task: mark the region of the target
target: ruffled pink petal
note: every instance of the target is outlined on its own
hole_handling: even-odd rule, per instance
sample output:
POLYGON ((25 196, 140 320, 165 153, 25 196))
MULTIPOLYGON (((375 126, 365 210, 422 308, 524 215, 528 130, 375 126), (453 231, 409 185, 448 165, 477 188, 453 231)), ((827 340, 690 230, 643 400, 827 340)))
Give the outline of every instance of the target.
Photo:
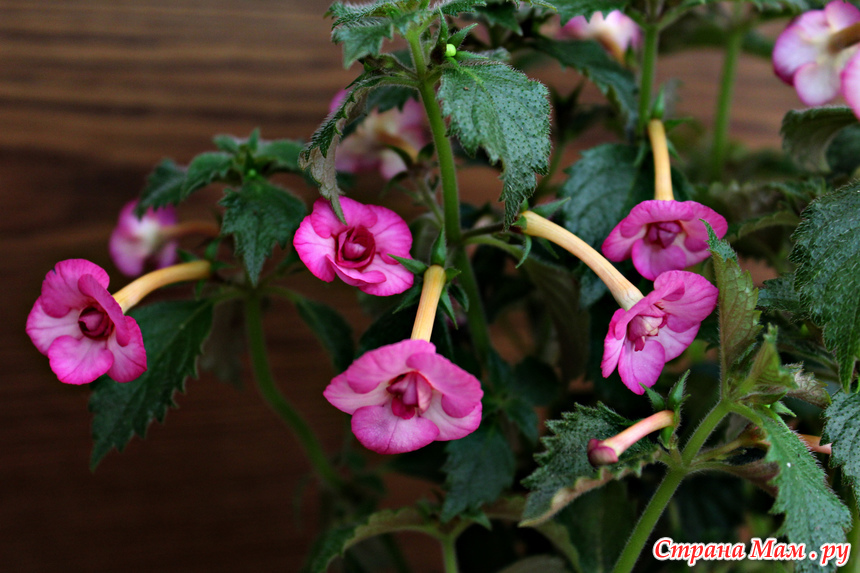
POLYGON ((132 317, 122 317, 123 329, 129 336, 126 344, 120 345, 116 336, 110 336, 106 341, 108 350, 113 354, 114 361, 107 373, 114 381, 123 383, 135 380, 147 370, 147 360, 141 332, 139 326, 132 317))
POLYGON ((391 396, 387 391, 387 380, 380 380, 378 385, 365 393, 356 392, 349 384, 346 373, 342 373, 334 378, 323 392, 324 397, 335 407, 348 414, 353 414, 357 409, 367 406, 381 406, 390 400, 391 396))
POLYGON ((620 222, 610 233, 605 240, 601 247, 602 252, 606 258, 612 261, 619 262, 630 258, 633 246, 638 241, 644 237, 646 230, 645 226, 623 226, 620 222), (624 229, 636 231, 628 236, 625 236, 622 231, 624 229))
POLYGON ((126 276, 136 276, 142 274, 147 253, 142 241, 132 239, 126 235, 121 228, 117 227, 113 231, 109 240, 109 253, 112 261, 117 268, 126 276))
POLYGON ((84 275, 79 280, 79 287, 80 291, 96 302, 107 314, 114 326, 114 331, 111 336, 116 338, 118 345, 125 346, 130 342, 132 334, 127 325, 126 319, 119 304, 91 275, 84 275))
POLYGON ((660 299, 662 307, 668 313, 667 326, 677 332, 685 331, 704 320, 715 309, 718 293, 718 289, 702 276, 684 271, 669 271, 657 277, 654 284, 654 290, 649 296, 657 292, 656 297, 663 296, 667 293, 677 289, 683 284, 683 296, 677 300, 660 299))
POLYGON ((801 101, 807 106, 817 106, 825 104, 835 98, 839 93, 840 88, 839 77, 839 71, 833 63, 828 61, 821 63, 811 63, 805 64, 798 69, 794 76, 794 86, 801 101))
POLYGON ((365 406, 357 410, 353 415, 351 424, 353 431, 360 443, 369 449, 381 454, 397 454, 416 450, 427 445, 436 439, 439 434, 439 428, 429 419, 416 415, 407 420, 392 414, 390 403, 382 406, 365 406))
POLYGON ((368 228, 372 227, 376 222, 376 214, 365 205, 347 197, 340 197, 339 201, 343 212, 346 225, 340 222, 327 200, 321 199, 315 201, 312 212, 309 217, 314 230, 319 237, 327 238, 339 234, 350 227, 362 225, 368 228))
POLYGON ((69 259, 57 263, 53 270, 48 272, 43 282, 41 295, 39 299, 43 309, 48 315, 58 318, 66 316, 71 309, 83 310, 89 303, 89 298, 79 291, 78 282, 81 276, 92 275, 99 284, 106 289, 109 283, 109 278, 106 271, 92 262, 82 259, 69 259))
POLYGON ((311 221, 311 216, 307 216, 302 221, 294 236, 293 244, 297 254, 314 276, 326 282, 331 282, 335 277, 335 272, 330 261, 335 251, 335 240, 332 236, 320 237, 315 231, 311 221))
POLYGON ((380 347, 367 352, 353 362, 345 372, 349 386, 357 393, 366 393, 371 391, 381 384, 387 386, 388 382, 400 375, 414 370, 408 366, 407 361, 411 355, 421 353, 435 353, 435 346, 428 341, 407 339, 396 343, 380 347))
POLYGON ((686 348, 692 343, 700 327, 700 323, 697 322, 689 329, 679 332, 674 331, 667 325, 659 329, 658 334, 650 339, 660 344, 664 350, 664 357, 665 361, 671 360, 681 355, 686 348))
POLYGON ((833 31, 838 31, 844 29, 860 20, 860 9, 846 1, 842 0, 834 0, 825 5, 824 12, 827 22, 833 31))
POLYGON ((434 440, 443 441, 459 439, 475 431, 481 423, 482 411, 482 405, 480 399, 467 414, 458 417, 450 416, 444 403, 444 398, 436 393, 428 408, 421 416, 433 422, 440 432, 434 440))
POLYGON ((626 331, 627 325, 632 317, 627 315, 630 314, 623 309, 618 309, 614 313, 609 325, 608 332, 604 341, 604 353, 601 365, 602 373, 604 377, 608 377, 616 368, 626 339, 626 331), (624 322, 623 327, 619 328, 619 322, 624 322))
MULTIPOLYGON (((375 224, 367 228, 374 237, 377 253, 384 255, 394 255, 402 257, 409 257, 412 244, 412 235, 405 221, 395 212, 384 207, 373 205, 366 205, 368 209, 372 210, 376 216, 375 224)), ((394 265, 400 265, 393 259, 383 256, 385 262, 394 265)))
POLYGON ((794 75, 801 66, 816 61, 826 48, 826 44, 830 31, 824 11, 814 10, 805 13, 799 17, 780 34, 776 40, 772 54, 772 58, 775 74, 790 85, 794 85, 794 75))
POLYGON ((69 336, 75 338, 82 336, 78 322, 80 311, 71 309, 68 314, 59 318, 48 315, 43 309, 38 299, 29 313, 26 325, 26 331, 37 348, 42 354, 47 354, 49 348, 54 340, 62 336, 69 336))
POLYGON ((106 347, 105 342, 90 339, 82 335, 80 339, 76 339, 70 336, 63 336, 56 339, 51 345, 47 353, 49 360, 50 366, 61 382, 78 385, 92 382, 108 371, 114 362, 114 356, 106 347))
POLYGON ((843 96, 855 115, 860 119, 860 51, 858 51, 848 62, 841 74, 842 92, 843 96))
POLYGON ((446 415, 458 418, 468 415, 481 401, 483 393, 479 380, 437 353, 412 353, 407 359, 407 366, 422 373, 433 388, 442 395, 441 406, 446 415))
POLYGON ((636 394, 644 394, 644 389, 640 386, 652 387, 658 378, 666 361, 663 346, 654 340, 646 340, 644 348, 638 352, 634 350, 632 343, 625 341, 618 363, 619 375, 626 386, 636 394))
POLYGON ((641 275, 650 280, 654 280, 657 276, 666 271, 686 268, 687 264, 687 254, 685 250, 674 244, 666 248, 655 245, 647 244, 643 239, 633 245, 631 256, 634 266, 641 275))
POLYGON ((376 296, 388 296, 401 293, 407 290, 413 285, 414 275, 399 263, 392 265, 384 262, 377 254, 368 266, 360 271, 353 269, 340 269, 338 273, 344 281, 357 287, 364 292, 376 296))
MULTIPOLYGON (((373 289, 372 285, 380 284, 385 282, 387 277, 386 273, 379 269, 380 265, 373 268, 369 265, 363 269, 354 269, 338 266, 332 257, 328 257, 329 263, 339 277, 346 283, 370 294, 373 289)), ((378 260, 377 256, 374 260, 378 260)))

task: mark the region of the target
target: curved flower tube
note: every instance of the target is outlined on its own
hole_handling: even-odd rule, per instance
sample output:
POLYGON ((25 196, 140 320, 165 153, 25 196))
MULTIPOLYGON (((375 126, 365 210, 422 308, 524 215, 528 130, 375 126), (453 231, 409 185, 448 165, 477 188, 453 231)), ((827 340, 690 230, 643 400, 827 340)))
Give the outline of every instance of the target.
POLYGON ((414 275, 389 255, 407 258, 413 241, 408 227, 401 217, 385 207, 363 204, 342 196, 340 200, 346 223, 340 222, 327 200, 319 199, 314 203, 312 212, 301 223, 294 237, 294 246, 300 258, 314 275, 323 281, 330 282, 337 276, 347 283, 371 295, 386 296, 401 293, 413 285, 414 275))
POLYGON ((596 12, 588 19, 584 16, 577 16, 568 21, 560 30, 558 35, 562 38, 587 39, 596 39, 616 60, 623 61, 628 48, 637 48, 642 45, 643 37, 642 30, 632 19, 619 10, 613 10, 604 17, 601 12, 596 12))
POLYGON ((588 443, 587 448, 589 461, 593 466, 610 465, 618 462, 619 456, 631 446, 652 432, 671 426, 675 423, 674 411, 668 410, 663 410, 643 419, 616 435, 604 440, 591 439, 588 443))

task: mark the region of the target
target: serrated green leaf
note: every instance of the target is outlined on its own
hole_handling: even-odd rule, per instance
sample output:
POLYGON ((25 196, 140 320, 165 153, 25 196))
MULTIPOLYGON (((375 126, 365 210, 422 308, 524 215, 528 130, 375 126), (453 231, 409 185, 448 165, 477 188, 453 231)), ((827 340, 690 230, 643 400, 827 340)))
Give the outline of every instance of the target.
POLYGON ((297 173, 301 171, 299 164, 299 156, 304 147, 304 143, 298 140, 280 139, 282 140, 264 141, 260 142, 254 156, 256 163, 264 167, 266 173, 281 172, 290 172, 297 173))
POLYGON ((853 124, 843 129, 838 132, 827 149, 826 156, 826 160, 832 171, 837 174, 854 175, 860 166, 860 124, 853 124))
POLYGON ((604 16, 614 10, 621 10, 629 4, 631 0, 552 0, 552 3, 558 11, 562 24, 575 17, 582 15, 588 18, 595 12, 601 12, 604 16))
MULTIPOLYGON (((807 548, 819 548, 826 543, 845 543, 845 531, 851 524, 851 515, 849 511, 827 485, 827 476, 799 437, 777 416, 769 411, 761 411, 759 419, 754 421, 766 434, 765 439, 770 446, 764 461, 775 463, 779 472, 770 483, 777 488, 776 500, 769 512, 785 515, 780 533, 786 535, 791 543, 805 543, 807 548)), ((813 560, 796 560, 796 572, 801 573, 816 571, 833 571, 837 568, 833 562, 821 569, 813 560)))
POLYGON ((788 111, 783 119, 780 132, 783 139, 783 149, 800 165, 810 170, 825 172, 829 170, 826 156, 827 148, 839 132, 846 127, 857 123, 857 119, 849 107, 841 106, 832 106, 788 111))
POLYGON ((92 436, 93 444, 90 466, 93 471, 112 448, 122 451, 135 434, 143 438, 153 419, 163 423, 168 407, 175 407, 174 394, 178 391, 183 393, 186 377, 197 377, 197 360, 212 325, 212 305, 210 301, 198 301, 168 301, 137 308, 130 312, 140 326, 147 357, 148 370, 136 380, 126 383, 117 383, 105 375, 92 383, 89 409, 93 414, 92 436))
POLYGON ((188 167, 182 190, 182 199, 187 198, 191 193, 216 181, 225 181, 233 165, 234 156, 230 153, 220 152, 205 152, 194 157, 188 167))
POLYGON ((806 314, 805 308, 800 299, 800 295, 795 291, 794 284, 794 276, 792 272, 783 276, 777 278, 764 281, 763 287, 759 292, 758 306, 765 309, 780 311, 786 311, 802 317, 806 314))
MULTIPOLYGON (((519 12, 517 5, 511 2, 491 3, 484 7, 480 7, 474 10, 492 26, 499 26, 520 35, 523 33, 517 16, 519 12)), ((454 46, 460 46, 455 43, 454 46)))
POLYGON ((504 183, 501 199, 505 202, 505 227, 511 225, 517 218, 520 205, 533 193, 535 185, 535 173, 546 174, 548 167, 548 157, 551 149, 548 93, 545 86, 506 64, 489 61, 461 62, 458 68, 444 68, 438 94, 445 115, 451 118, 450 131, 458 137, 464 149, 472 156, 482 147, 493 164, 501 161, 503 168, 502 179, 504 183))
POLYGON ((854 489, 856 499, 860 500, 860 456, 857 455, 860 450, 860 394, 839 392, 832 397, 832 403, 827 409, 824 414, 826 420, 821 443, 832 443, 832 451, 830 462, 831 467, 841 467, 843 474, 854 489))
POLYGON ((462 439, 449 442, 446 446, 447 459, 442 469, 446 474, 446 485, 447 493, 442 507, 440 519, 446 522, 465 511, 473 511, 479 509, 483 504, 495 501, 504 491, 512 486, 514 479, 515 459, 509 443, 496 424, 485 420, 477 430, 462 439))
POLYGON ((592 81, 600 91, 616 104, 629 123, 635 123, 638 110, 638 88, 632 72, 613 59, 597 41, 557 41, 541 36, 535 43, 536 48, 557 60, 563 66, 573 68, 592 81))
POLYGON ((619 463, 595 468, 588 461, 587 446, 590 439, 605 440, 629 427, 632 423, 600 403, 597 408, 590 408, 577 404, 573 412, 563 412, 561 420, 549 420, 546 425, 552 434, 541 439, 547 450, 534 456, 540 467, 522 482, 525 487, 532 490, 528 497, 521 525, 530 525, 540 523, 548 519, 584 493, 630 474, 640 475, 644 466, 653 461, 662 450, 656 443, 648 439, 640 440, 619 456, 619 463))
POLYGON ((794 287, 815 323, 823 327, 825 346, 836 355, 839 366, 839 375, 844 388, 848 389, 853 379, 856 359, 860 354, 860 216, 860 183, 854 183, 814 200, 802 214, 803 220, 792 237, 796 242, 789 259, 797 264, 794 287))
POLYGON ((355 61, 368 55, 379 55, 384 39, 393 39, 394 29, 392 21, 387 19, 366 19, 359 22, 339 26, 332 34, 332 38, 335 43, 343 44, 343 50, 344 68, 349 68, 355 61))
POLYGON ((231 135, 223 134, 213 136, 213 142, 219 150, 234 155, 236 155, 240 152, 243 141, 241 139, 231 135))
POLYGON ((335 20, 332 27, 351 24, 370 18, 382 18, 395 16, 401 14, 401 10, 398 6, 398 0, 377 0, 370 2, 362 3, 348 2, 350 3, 336 2, 329 7, 328 12, 335 20))
POLYGON ((292 301, 301 317, 314 333, 329 355, 335 370, 339 373, 345 370, 353 361, 355 351, 353 342, 351 325, 337 311, 325 304, 295 294, 292 301))
POLYGON ((243 260, 252 284, 256 285, 265 260, 271 253, 276 243, 283 247, 290 243, 294 234, 306 212, 304 203, 284 189, 270 183, 263 179, 252 179, 244 182, 239 191, 229 190, 218 204, 226 209, 222 225, 222 234, 233 234, 236 245, 236 252, 243 260))
POLYGON ((524 437, 532 444, 537 444, 539 434, 538 429, 539 420, 532 403, 520 392, 519 379, 514 369, 495 352, 489 352, 487 359, 487 366, 489 378, 492 385, 494 399, 499 400, 500 408, 506 415, 518 428, 524 437))
POLYGON ((156 208, 178 204, 183 198, 182 191, 186 176, 186 169, 177 165, 173 160, 163 159, 148 176, 146 184, 142 192, 135 212, 138 216, 142 216, 148 208, 156 208))
POLYGON ((733 373, 737 371, 740 362, 752 350, 761 327, 759 323, 760 311, 755 310, 758 298, 758 289, 754 287, 750 273, 741 269, 738 264, 736 255, 727 242, 719 240, 708 225, 709 238, 709 248, 712 255, 716 284, 719 290, 718 299, 718 314, 721 348, 721 363, 723 376, 724 390, 730 389, 734 379, 733 373))
POLYGON ((728 232, 724 240, 733 241, 746 236, 754 232, 776 226, 787 226, 794 227, 799 223, 800 219, 794 211, 783 210, 771 213, 750 219, 738 225, 733 225, 728 232))
POLYGON ((796 388, 795 373, 791 369, 783 367, 779 355, 776 344, 777 334, 776 327, 771 325, 753 359, 752 364, 746 378, 735 387, 736 396, 744 401, 759 404, 771 404, 779 400, 790 390, 796 388))

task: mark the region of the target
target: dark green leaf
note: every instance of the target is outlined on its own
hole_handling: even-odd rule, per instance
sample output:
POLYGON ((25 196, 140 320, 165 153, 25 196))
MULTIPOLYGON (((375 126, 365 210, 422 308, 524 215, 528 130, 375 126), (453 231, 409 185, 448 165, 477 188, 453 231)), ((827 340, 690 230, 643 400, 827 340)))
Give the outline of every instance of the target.
POLYGON ((563 412, 562 419, 547 421, 547 427, 552 434, 542 439, 547 451, 534 456, 540 467, 521 483, 531 491, 523 515, 522 526, 544 522, 584 493, 630 474, 641 475, 642 468, 655 459, 662 450, 656 443, 646 439, 640 440, 619 456, 619 462, 610 466, 592 467, 588 460, 587 446, 590 439, 607 439, 630 426, 631 422, 601 404, 596 408, 590 408, 577 404, 573 412, 563 412))
POLYGON ((236 298, 219 304, 214 308, 213 321, 211 332, 204 345, 202 355, 199 361, 199 365, 202 370, 212 372, 222 381, 241 388, 242 383, 241 376, 245 351, 244 302, 236 298))
POLYGON ((860 124, 853 124, 843 129, 838 132, 827 149, 826 156, 826 161, 833 172, 848 175, 854 174, 860 166, 860 124))
POLYGON ((296 295, 291 299, 305 323, 310 327, 331 358, 334 367, 338 373, 344 371, 354 360, 354 347, 351 327, 341 314, 325 304, 296 295))
POLYGON ((136 214, 141 217, 148 208, 156 208, 178 204, 183 198, 182 190, 185 182, 186 172, 185 168, 180 167, 170 159, 163 159, 149 175, 136 209, 136 214))
POLYGON ((335 2, 329 7, 328 12, 335 20, 332 28, 342 25, 352 24, 366 19, 375 18, 379 18, 394 17, 401 14, 401 10, 398 6, 398 0, 375 0, 370 2, 360 3, 351 2, 347 3, 339 2, 335 2))
POLYGON ((105 375, 91 384, 92 393, 88 407, 93 414, 92 436, 94 442, 90 465, 93 470, 112 448, 122 451, 135 434, 143 438, 152 420, 163 422, 168 408, 176 405, 173 399, 176 391, 183 392, 186 377, 197 377, 197 359, 210 330, 212 321, 212 303, 205 301, 168 301, 134 309, 129 314, 135 318, 140 326, 146 351, 148 370, 136 380, 126 383, 116 383, 105 375))
POLYGON ((784 150, 791 155, 798 164, 810 170, 826 172, 829 168, 826 157, 827 148, 839 131, 846 127, 857 123, 857 119, 849 107, 832 106, 789 111, 783 118, 781 129, 784 150))
POLYGON ((242 188, 238 191, 229 190, 219 204, 226 209, 222 225, 222 234, 233 234, 236 244, 236 251, 242 258, 252 284, 256 285, 265 260, 271 253, 276 243, 283 247, 290 243, 294 234, 305 214, 305 206, 302 201, 285 190, 262 179, 252 179, 244 182, 242 188))
POLYGON ((596 12, 600 12, 605 15, 614 10, 620 10, 624 8, 629 4, 630 0, 552 0, 552 4, 557 8, 562 23, 566 23, 569 20, 577 16, 581 15, 589 17, 596 12))
POLYGON ((502 493, 514 483, 515 458, 508 442, 494 423, 485 420, 477 430, 464 438, 450 442, 445 448, 448 455, 443 471, 447 474, 446 485, 447 493, 442 507, 441 518, 444 523, 462 512, 479 509, 483 504, 495 501, 502 493))
POLYGON ((489 352, 487 359, 487 366, 490 381, 492 385, 493 395, 499 403, 501 409, 505 414, 518 428, 524 437, 532 444, 537 444, 539 434, 538 426, 539 420, 532 403, 520 392, 520 381, 515 372, 496 352, 489 352))
POLYGON ((182 199, 188 197, 191 193, 216 181, 225 181, 233 165, 234 156, 230 153, 220 152, 205 152, 194 157, 188 167, 182 191, 182 199))
POLYGON ((763 288, 759 293, 758 306, 765 309, 790 312, 801 317, 805 315, 805 308, 801 302, 799 294, 794 290, 794 275, 791 273, 777 278, 764 281, 763 288))
POLYGON ((558 60, 563 66, 573 68, 591 80, 600 91, 616 104, 628 121, 632 123, 636 121, 638 107, 637 84, 632 72, 613 59, 597 41, 557 41, 541 36, 535 44, 535 48, 558 60))
MULTIPOLYGON (((512 2, 499 2, 497 3, 492 3, 484 7, 479 7, 475 11, 485 19, 487 23, 493 26, 500 26, 520 35, 522 34, 521 26, 517 17, 518 13, 518 9, 516 4, 512 2)), ((460 46, 455 43, 454 46, 460 46)))
POLYGON ((297 140, 281 139, 283 140, 265 141, 261 141, 254 156, 257 162, 265 166, 268 173, 285 171, 288 172, 300 172, 299 161, 299 156, 305 144, 297 140))
POLYGON ((344 67, 348 68, 356 61, 366 55, 378 55, 385 39, 392 39, 394 31, 392 20, 384 19, 365 19, 360 22, 342 25, 333 31, 332 38, 334 43, 343 43, 344 67))
POLYGON ((782 398, 790 390, 796 388, 795 371, 782 366, 776 344, 777 332, 776 327, 771 326, 766 334, 754 357, 749 371, 745 379, 736 386, 736 396, 750 402, 761 404, 771 404, 782 398))
POLYGON ((213 141, 216 147, 221 151, 234 155, 234 156, 240 153, 243 140, 231 135, 222 134, 214 136, 213 141))
POLYGON ((835 353, 839 366, 839 373, 843 386, 847 390, 854 376, 855 361, 860 354, 860 271, 860 205, 860 183, 855 183, 814 200, 802 214, 803 219, 792 238, 797 242, 789 258, 797 264, 794 287, 813 320, 824 329, 824 341, 827 348, 835 353))
POLYGON ((852 485, 855 493, 855 499, 860 500, 860 453, 860 394, 839 392, 833 396, 833 401, 824 413, 826 421, 821 444, 832 443, 831 466, 838 466, 842 468, 843 474, 852 485))
POLYGON ((549 117, 550 109, 545 86, 505 64, 488 61, 462 63, 456 68, 445 68, 438 94, 445 115, 451 118, 450 131, 458 137, 465 150, 472 156, 482 147, 493 164, 501 161, 503 168, 502 179, 504 183, 501 199, 505 201, 505 225, 509 226, 516 220, 521 203, 533 193, 535 185, 535 173, 546 174, 548 167, 548 158, 551 148, 549 136, 549 117))
POLYGON ((514 367, 513 391, 531 404, 537 406, 546 406, 553 402, 558 396, 562 387, 562 383, 554 370, 549 364, 529 355, 514 367))

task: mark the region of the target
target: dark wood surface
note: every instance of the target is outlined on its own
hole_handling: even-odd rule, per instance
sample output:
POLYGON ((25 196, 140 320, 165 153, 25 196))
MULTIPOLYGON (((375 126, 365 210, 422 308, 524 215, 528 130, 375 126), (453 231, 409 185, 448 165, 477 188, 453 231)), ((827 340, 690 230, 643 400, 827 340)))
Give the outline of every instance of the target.
MULTIPOLYGON (((265 138, 307 138, 325 114, 331 96, 355 76, 341 67, 339 49, 328 42, 329 22, 321 18, 329 0, 55 0, 27 1, 0 0, 0 279, 4 330, 0 331, 0 571, 297 571, 314 536, 317 510, 314 488, 302 490, 309 469, 291 435, 262 403, 250 382, 241 391, 206 376, 190 383, 163 425, 153 424, 145 441, 135 439, 123 454, 111 453, 93 475, 88 469, 90 417, 86 407, 88 390, 59 384, 24 332, 24 322, 46 272, 59 260, 81 256, 104 266, 113 277, 113 289, 124 283, 107 256, 107 240, 119 208, 138 193, 150 168, 164 156, 183 162, 209 148, 216 133, 246 134, 259 125, 265 138)), ((332 374, 328 361, 289 305, 275 303, 266 319, 275 373, 285 393, 309 419, 331 451, 338 447, 345 420, 320 395, 332 374)), ((744 59, 732 135, 755 147, 778 145, 778 123, 785 110, 797 104, 793 94, 769 73, 770 63, 744 59)), ((674 56, 661 63, 660 77, 682 77, 680 109, 708 123, 712 108, 720 54, 674 56)), ((357 325, 366 324, 349 290, 339 285, 325 287, 304 278, 297 288, 336 305, 357 325)), ((500 190, 495 181, 470 174, 466 188, 473 198, 493 200, 500 190)), ((419 483, 399 481, 389 505, 406 504, 429 491, 419 483)), ((206 216, 216 195, 204 192, 182 211, 185 216, 206 216)), ((440 571, 434 555, 417 570, 440 571)), ((296 191, 310 201, 314 193, 296 181, 296 191)), ((410 543, 435 551, 431 543, 410 536, 410 543)), ((558 70, 544 70, 538 75, 551 79, 558 70)))

